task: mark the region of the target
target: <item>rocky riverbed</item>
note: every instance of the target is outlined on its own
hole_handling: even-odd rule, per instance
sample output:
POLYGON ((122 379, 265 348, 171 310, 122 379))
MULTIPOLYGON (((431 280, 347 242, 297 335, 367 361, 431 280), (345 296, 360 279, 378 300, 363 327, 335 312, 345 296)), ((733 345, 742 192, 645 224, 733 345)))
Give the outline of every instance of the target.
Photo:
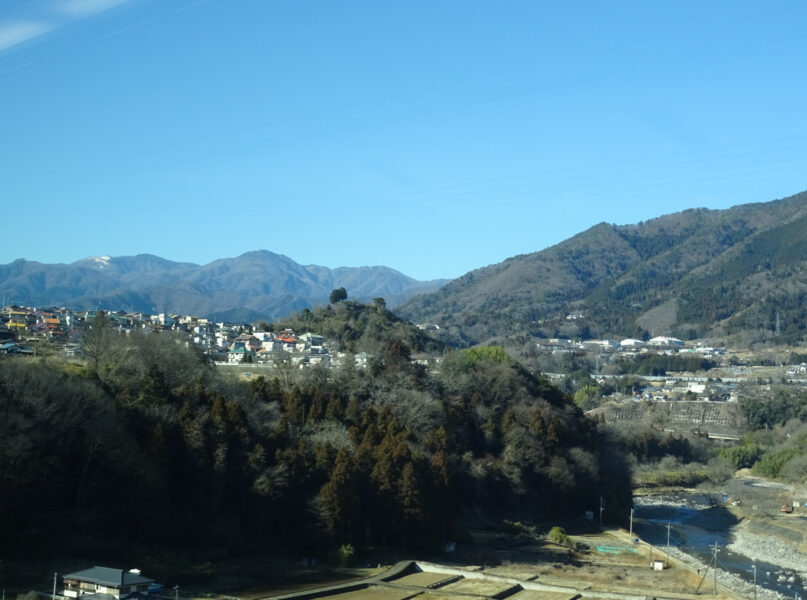
MULTIPOLYGON (((754 596, 754 587, 753 583, 746 580, 735 573, 729 572, 723 569, 717 568, 717 578, 718 586, 724 586, 734 591, 750 598, 754 596)), ((706 573, 708 581, 703 582, 705 589, 711 588, 713 584, 714 570, 709 567, 706 563, 676 548, 670 548, 670 555, 696 568, 700 574, 706 573)), ((757 598, 761 600, 782 600, 788 597, 784 592, 780 592, 768 589, 761 586, 757 586, 757 598)))
POLYGON ((746 556, 755 561, 762 561, 774 564, 798 574, 802 580, 807 581, 807 555, 796 547, 779 538, 772 535, 761 535, 747 531, 740 527, 732 531, 732 540, 727 547, 731 551, 746 556))
MULTIPOLYGON (((781 488, 742 481, 734 483, 730 493, 722 492, 703 493, 690 491, 636 498, 636 532, 644 539, 666 550, 666 539, 668 528, 670 532, 670 554, 692 565, 702 574, 709 567, 708 581, 702 584, 711 588, 714 572, 711 568, 711 546, 718 544, 718 583, 749 597, 753 596, 753 570, 756 565, 759 599, 807 597, 807 554, 801 546, 807 532, 807 519, 791 515, 782 516, 778 511, 757 512, 766 494, 781 494, 781 488), (753 486, 753 497, 745 495, 746 504, 741 508, 736 506, 741 490, 744 494, 749 486, 753 486)), ((769 501, 774 506, 779 500, 778 496, 769 501)))

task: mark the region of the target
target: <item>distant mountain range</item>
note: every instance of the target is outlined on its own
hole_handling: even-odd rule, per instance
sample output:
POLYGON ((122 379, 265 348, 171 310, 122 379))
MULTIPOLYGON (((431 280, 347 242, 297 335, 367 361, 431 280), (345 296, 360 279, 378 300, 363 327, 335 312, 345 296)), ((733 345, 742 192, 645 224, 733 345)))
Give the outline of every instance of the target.
POLYGON ((259 250, 201 265, 171 261, 149 254, 121 257, 92 257, 68 264, 46 264, 20 259, 0 267, 0 292, 7 302, 32 306, 67 306, 75 308, 100 308, 150 312, 172 312, 237 321, 251 321, 258 318, 273 319, 287 316, 293 312, 327 303, 331 290, 344 286, 351 298, 362 300, 383 296, 390 307, 415 294, 435 290, 447 280, 418 281, 390 268, 381 266, 331 269, 316 265, 302 266, 287 257, 264 250, 259 250))
POLYGON ((804 340, 807 333, 807 191, 785 199, 737 206, 724 210, 692 209, 631 225, 600 224, 540 252, 512 257, 498 264, 472 271, 455 280, 417 281, 387 267, 330 268, 299 265, 288 257, 263 250, 202 265, 174 262, 148 254, 128 257, 94 257, 68 264, 44 264, 21 259, 0 267, 0 294, 14 303, 41 306, 63 305, 78 308, 113 308, 149 312, 174 312, 237 321, 281 318, 304 308, 326 304, 331 290, 344 286, 352 299, 367 300, 381 295, 404 319, 437 323, 445 341, 461 346, 505 340, 527 342, 533 337, 645 337, 668 334, 684 339, 729 337, 740 343, 777 340, 786 344, 804 340))
POLYGON ((406 319, 439 323, 445 340, 461 346, 504 339, 528 341, 531 336, 556 337, 643 337, 666 334, 686 339, 730 336, 741 343, 777 339, 787 343, 804 339, 807 322, 807 192, 780 200, 736 206, 725 210, 692 209, 632 225, 620 226, 602 223, 543 251, 513 257, 498 264, 472 271, 429 294, 413 297, 396 309, 406 319))

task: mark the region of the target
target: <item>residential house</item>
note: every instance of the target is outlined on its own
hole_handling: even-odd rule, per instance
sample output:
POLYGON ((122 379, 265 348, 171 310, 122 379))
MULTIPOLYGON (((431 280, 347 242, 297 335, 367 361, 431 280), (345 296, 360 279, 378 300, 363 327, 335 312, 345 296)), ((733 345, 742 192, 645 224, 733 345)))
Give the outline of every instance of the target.
POLYGON ((150 317, 146 314, 141 312, 137 312, 133 313, 128 313, 127 317, 134 327, 141 327, 146 322, 150 321, 150 317))
POLYGON ((237 364, 244 362, 251 362, 254 358, 255 352, 248 347, 244 341, 236 341, 229 350, 228 357, 228 362, 237 364))
POLYGON ((285 342, 292 343, 297 342, 295 332, 291 329, 287 328, 275 335, 275 338, 285 342))
POLYGON ((330 356, 327 354, 315 354, 317 353, 307 355, 305 361, 309 365, 317 365, 330 366, 330 356))
POLYGON ((61 320, 50 312, 42 312, 36 315, 36 327, 39 332, 52 332, 61 329, 61 320))
POLYGON ((323 346, 325 340, 323 336, 316 334, 310 333, 306 333, 299 336, 299 339, 307 343, 311 347, 319 347, 323 346))
POLYGON ((163 313, 152 315, 150 317, 152 324, 156 325, 164 329, 169 329, 173 328, 175 322, 173 317, 171 315, 163 313))
POLYGON ((82 348, 79 343, 69 342, 64 345, 62 352, 67 356, 82 356, 84 353, 82 348))
POLYGON ((0 355, 5 355, 16 354, 20 353, 20 349, 17 345, 15 341, 9 340, 4 342, 0 343, 0 355))
POLYGON ((184 326, 185 329, 190 329, 198 325, 198 318, 194 316, 189 315, 179 317, 178 321, 179 325, 184 326))
POLYGON ((245 347, 254 352, 261 348, 262 344, 260 340, 254 336, 250 334, 242 334, 235 338, 234 345, 243 343, 245 347))
POLYGON ((207 336, 197 335, 192 336, 193 343, 202 348, 209 348, 211 345, 211 338, 207 336))
POLYGON ((121 600, 148 595, 154 580, 144 576, 136 568, 129 571, 107 567, 95 566, 90 568, 63 575, 63 582, 64 586, 62 595, 69 598, 81 598, 99 600, 121 600))
POLYGON ((786 375, 789 377, 794 377, 807 375, 807 364, 803 363, 797 366, 792 366, 786 370, 786 375))
POLYGON ((19 333, 27 330, 29 326, 28 319, 28 312, 21 310, 16 310, 12 309, 7 312, 7 319, 6 326, 12 331, 19 333))
POLYGON ((229 353, 227 349, 221 347, 213 346, 206 351, 209 360, 215 362, 227 362, 229 359, 229 353))
POLYGON ((312 347, 306 357, 305 362, 310 365, 317 365, 330 366, 330 356, 327 349, 321 347, 312 347))

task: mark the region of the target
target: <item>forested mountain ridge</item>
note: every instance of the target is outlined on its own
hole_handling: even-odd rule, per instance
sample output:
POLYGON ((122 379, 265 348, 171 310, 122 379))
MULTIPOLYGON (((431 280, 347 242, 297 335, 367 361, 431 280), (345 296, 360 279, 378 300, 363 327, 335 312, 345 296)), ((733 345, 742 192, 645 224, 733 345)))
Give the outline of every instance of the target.
POLYGON ((445 353, 438 370, 431 371, 408 360, 412 352, 434 344, 387 311, 379 300, 371 305, 344 303, 312 315, 360 340, 378 338, 382 348, 369 367, 278 371, 248 381, 224 375, 207 364, 201 353, 167 332, 118 336, 100 314, 85 340, 85 364, 43 359, 0 358, 0 489, 0 513, 15 517, 0 521, 0 556, 93 551, 126 562, 136 562, 159 576, 180 556, 209 557, 269 547, 295 555, 321 556, 343 544, 399 547, 420 552, 436 550, 441 539, 457 539, 463 513, 538 521, 579 516, 605 498, 607 521, 622 520, 631 502, 630 470, 625 459, 571 400, 543 378, 529 373, 499 348, 481 348, 445 353))
POLYGON ((518 338, 526 334, 549 337, 637 337, 668 334, 683 338, 732 335, 741 341, 769 338, 776 333, 776 312, 779 316, 779 332, 784 340, 800 338, 807 314, 807 222, 807 192, 781 200, 736 206, 725 210, 692 209, 632 225, 615 225, 602 223, 543 251, 510 258, 499 264, 472 271, 432 293, 413 297, 396 309, 406 319, 439 323, 446 341, 463 346, 500 338, 518 338))
POLYGON ((220 259, 205 265, 175 262, 148 254, 120 257, 94 257, 67 264, 46 264, 20 259, 0 267, 0 286, 7 300, 30 306, 68 306, 72 308, 108 308, 156 313, 165 311, 230 320, 250 321, 254 319, 284 317, 295 311, 328 303, 328 295, 333 288, 345 287, 354 298, 367 300, 381 295, 393 305, 414 294, 438 288, 444 281, 420 282, 390 268, 381 266, 331 269, 315 265, 303 266, 282 255, 260 249, 234 258, 220 259))

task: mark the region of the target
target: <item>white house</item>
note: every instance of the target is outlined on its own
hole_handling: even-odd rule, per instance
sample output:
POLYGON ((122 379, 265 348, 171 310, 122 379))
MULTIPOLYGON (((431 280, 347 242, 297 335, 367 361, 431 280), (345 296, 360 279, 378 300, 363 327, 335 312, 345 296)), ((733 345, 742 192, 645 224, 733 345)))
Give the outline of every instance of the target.
POLYGON ((64 587, 62 595, 71 598, 87 597, 86 600, 90 600, 90 596, 101 598, 110 596, 119 600, 148 594, 150 586, 155 580, 141 575, 139 570, 135 569, 128 571, 106 567, 95 566, 90 568, 63 575, 63 581, 64 587))
POLYGON ((275 335, 271 332, 263 331, 259 331, 252 334, 256 338, 266 347, 265 343, 274 340, 275 335))
POLYGON ((314 347, 318 347, 324 345, 324 338, 320 335, 307 332, 298 337, 300 339, 308 343, 309 346, 314 347))

